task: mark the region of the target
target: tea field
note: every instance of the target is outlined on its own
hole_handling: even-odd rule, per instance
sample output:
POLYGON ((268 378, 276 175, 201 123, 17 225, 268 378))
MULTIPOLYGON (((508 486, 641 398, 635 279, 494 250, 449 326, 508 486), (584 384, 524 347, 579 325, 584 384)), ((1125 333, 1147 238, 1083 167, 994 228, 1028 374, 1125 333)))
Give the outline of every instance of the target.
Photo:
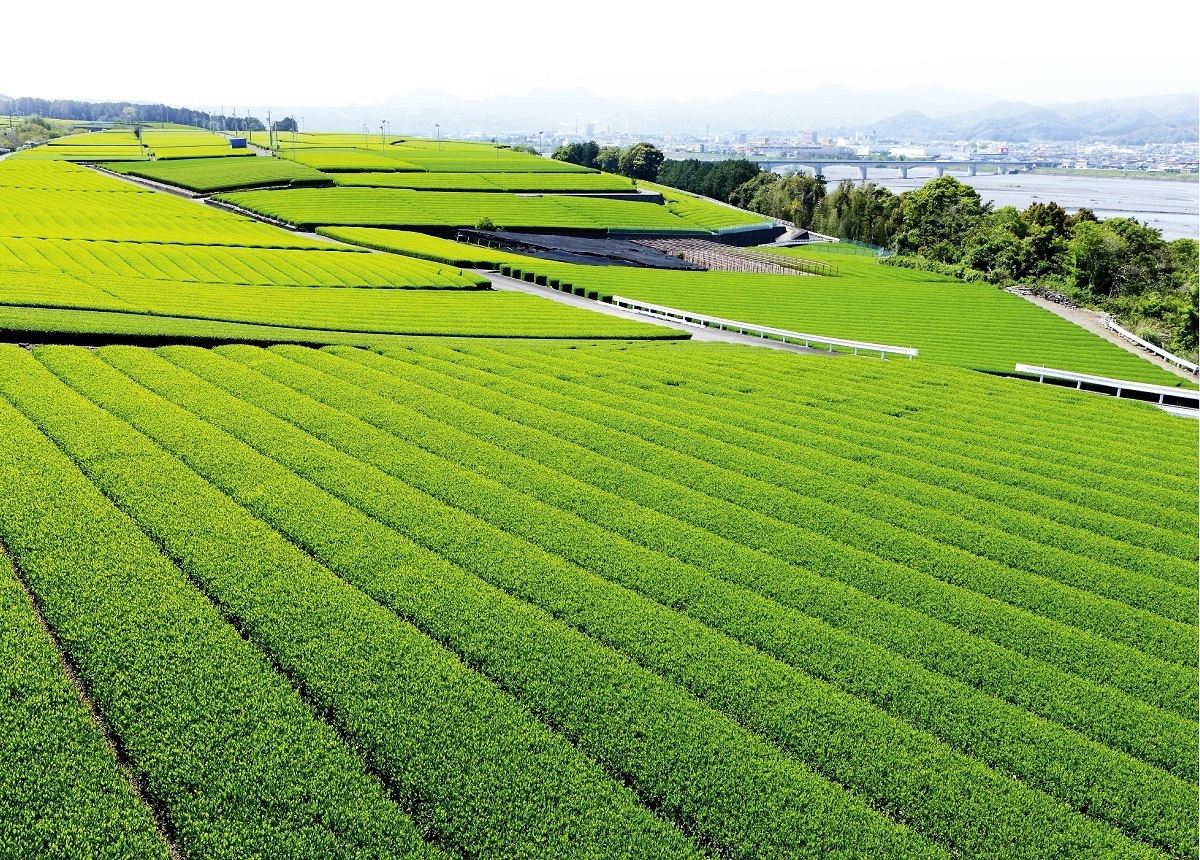
POLYGON ((110 163, 103 166, 120 174, 131 175, 202 193, 233 189, 275 185, 319 185, 332 184, 332 179, 319 171, 288 160, 272 158, 238 159, 202 157, 161 162, 127 163, 110 163))
POLYGON ((425 192, 396 188, 338 187, 235 192, 216 195, 218 200, 305 230, 321 226, 368 226, 408 228, 440 228, 473 227, 485 216, 497 227, 513 229, 555 229, 603 231, 615 229, 697 234, 706 232, 700 225, 675 215, 664 206, 649 203, 584 196, 556 195, 532 196, 447 191, 425 192))
MULTIPOLYGON (((829 856, 1193 856, 1195 840, 1195 463, 1192 427, 1155 410, 934 366, 812 358, 712 345, 597 346, 411 341, 377 352, 253 346, 3 350, 3 542, 142 781, 108 843, 154 849, 145 797, 182 852, 213 856, 249 837, 260 850, 315 857, 365 851, 492 856, 829 856), (259 745, 280 751, 249 770, 234 763, 259 745), (1136 440, 1149 425, 1161 441, 1152 456, 1136 440), (1061 434, 1065 416, 1087 436, 1061 434)), ((46 729, 72 724, 68 707, 46 729)))
MULTIPOLYGON (((618 295, 681 309, 807 333, 918 348, 923 361, 990 371, 1011 372, 1017 362, 1170 386, 1187 385, 1187 381, 1023 299, 986 284, 969 283, 936 274, 878 264, 873 258, 837 255, 838 274, 816 277, 711 271, 703 272, 656 271, 634 268, 577 266, 540 260, 496 260, 521 272, 569 283, 600 295, 618 295)), ((821 259, 820 253, 806 248, 809 258, 821 259)))
POLYGON ((341 173, 334 177, 336 184, 346 186, 389 187, 436 191, 543 192, 632 193, 636 190, 629 180, 616 175, 599 173, 563 173, 543 172, 518 173, 387 172, 381 173, 341 173))
POLYGON ((1001 376, 1018 360, 1173 385, 1187 382, 1008 293, 842 255, 834 276, 772 275, 559 264, 418 232, 494 223, 603 232, 629 227, 708 234, 740 225, 715 215, 718 205, 672 191, 663 205, 572 195, 616 189, 616 178, 485 144, 307 133, 284 136, 275 157, 212 158, 199 134, 163 128, 154 160, 106 166, 220 199, 190 199, 44 155, 0 160, 0 857, 184 860, 375 858, 589 860, 839 858, 1200 860, 1200 606, 1197 424, 1148 405, 1001 376), (792 352, 688 339, 688 333, 496 286, 495 271, 828 335, 918 346, 915 361, 792 352), (246 216, 249 211, 315 230, 305 234, 246 216), (328 188, 261 188, 319 181, 328 188))

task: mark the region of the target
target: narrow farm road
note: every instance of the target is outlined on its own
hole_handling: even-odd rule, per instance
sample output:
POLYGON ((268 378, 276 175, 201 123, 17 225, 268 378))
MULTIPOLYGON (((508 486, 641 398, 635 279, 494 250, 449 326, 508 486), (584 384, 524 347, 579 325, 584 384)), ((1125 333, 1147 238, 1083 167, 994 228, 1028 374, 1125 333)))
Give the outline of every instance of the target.
POLYGON ((654 318, 619 308, 612 305, 561 292, 557 290, 504 276, 493 270, 477 269, 472 271, 490 280, 495 289, 522 292, 555 301, 585 310, 606 314, 624 319, 654 324, 689 333, 696 341, 715 341, 762 347, 807 354, 831 355, 828 351, 718 329, 701 327, 654 318))

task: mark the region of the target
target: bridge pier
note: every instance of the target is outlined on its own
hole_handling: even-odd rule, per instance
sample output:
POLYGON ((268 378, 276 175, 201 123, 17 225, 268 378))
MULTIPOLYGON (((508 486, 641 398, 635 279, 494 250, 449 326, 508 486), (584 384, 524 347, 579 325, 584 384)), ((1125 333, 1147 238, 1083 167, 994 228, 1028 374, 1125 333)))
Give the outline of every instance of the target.
POLYGON ((968 177, 973 177, 977 175, 977 164, 974 162, 969 162, 967 168, 967 173, 968 177))
POLYGON ((862 182, 863 181, 866 181, 868 177, 868 168, 864 165, 858 165, 862 182))
POLYGON ((908 165, 898 165, 898 169, 900 174, 900 177, 906 179, 908 178, 908 165))
POLYGON ((944 174, 944 170, 945 168, 941 165, 935 165, 935 169, 938 177, 942 177, 944 174))

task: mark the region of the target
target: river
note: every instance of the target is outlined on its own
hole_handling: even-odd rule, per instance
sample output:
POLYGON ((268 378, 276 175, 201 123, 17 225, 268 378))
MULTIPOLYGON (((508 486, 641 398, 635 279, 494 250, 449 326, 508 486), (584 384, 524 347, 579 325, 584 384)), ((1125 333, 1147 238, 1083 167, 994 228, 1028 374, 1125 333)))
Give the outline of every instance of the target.
MULTIPOLYGON (((1011 205, 1023 209, 1033 202, 1056 202, 1071 213, 1084 207, 1093 209, 1099 218, 1130 217, 1160 230, 1166 240, 1184 237, 1196 238, 1200 232, 1200 182, 1040 174, 1036 172, 1001 175, 988 174, 969 177, 957 172, 950 174, 976 188, 985 201, 991 201, 998 207, 1011 205)), ((896 171, 888 169, 869 170, 868 179, 898 194, 916 188, 936 175, 931 169, 912 168, 908 179, 899 178, 896 171)), ((823 170, 830 187, 843 178, 860 179, 859 168, 833 166, 823 170)))

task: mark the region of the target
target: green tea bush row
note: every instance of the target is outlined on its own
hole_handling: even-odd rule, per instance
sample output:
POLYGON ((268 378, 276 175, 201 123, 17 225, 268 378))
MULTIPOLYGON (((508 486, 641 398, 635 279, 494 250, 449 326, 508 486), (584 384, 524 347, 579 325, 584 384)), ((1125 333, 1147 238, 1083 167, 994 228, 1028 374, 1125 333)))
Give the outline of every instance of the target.
MULTIPOLYGON (((570 414, 573 409, 562 395, 552 399, 542 388, 469 367, 467 361, 432 360, 423 353, 388 353, 406 362, 395 370, 414 380, 422 375, 414 365, 434 363, 438 374, 458 379, 463 390, 470 390, 473 404, 601 454, 584 468, 567 462, 560 467, 583 480, 800 567, 857 588, 873 596, 899 603, 1099 683, 1112 685, 1157 706, 1167 707, 1186 718, 1194 718, 1197 697, 1196 670, 1151 657, 1131 648, 973 592, 907 566, 879 558, 833 538, 793 527, 721 499, 719 486, 714 496, 680 484, 677 476, 645 480, 660 451, 570 414), (627 444, 633 449, 649 451, 650 461, 625 456, 620 446, 627 444), (561 411, 554 411, 539 400, 552 400, 561 411)), ((445 378, 434 384, 444 388, 445 378)))
MULTIPOLYGON (((84 351, 44 350, 38 356, 68 381, 143 430, 255 516, 295 542, 339 576, 410 620, 518 698, 524 705, 629 784, 662 815, 719 850, 752 856, 834 851, 895 856, 944 856, 936 849, 785 756, 770 745, 629 660, 443 560, 216 429, 182 413, 128 380, 122 385, 84 351)), ((154 497, 177 486, 176 502, 160 510, 151 503, 137 513, 145 525, 169 516, 193 536, 190 554, 211 553, 213 575, 228 569, 229 549, 243 542, 222 538, 198 511, 217 510, 216 502, 185 494, 192 484, 174 473, 151 494, 132 481, 111 489, 132 504, 141 493, 154 497)), ((475 831, 477 839, 511 821, 506 831, 553 854, 561 845, 602 855, 612 851, 519 820, 554 805, 507 800, 495 790, 471 792, 488 806, 464 818, 464 825, 485 814, 492 823, 475 831)), ((241 584, 275 614, 298 602, 279 631, 296 628, 297 648, 311 654, 314 637, 297 619, 328 614, 303 605, 306 591, 292 564, 275 574, 280 561, 273 557, 265 567, 290 587, 290 600, 262 593, 262 585, 241 584)), ((440 508, 430 500, 394 509, 391 520, 416 538, 470 541, 470 536, 440 529, 440 508)), ((451 740, 430 751, 447 757, 471 749, 451 740)), ((350 669, 342 658, 327 667, 338 682, 350 669)), ((313 599, 346 588, 313 583, 313 599)), ((182 551, 172 528, 159 527, 155 533, 182 551)), ((351 619, 332 621, 329 630, 349 631, 358 627, 351 619)), ((655 856, 672 856, 682 846, 662 842, 655 856)), ((453 778, 453 771, 429 776, 432 787, 453 778)), ((590 828, 597 813, 569 813, 590 828)), ((362 717, 378 723, 382 699, 362 717)), ((512 779, 498 762, 480 768, 512 779)), ((247 546, 260 547, 271 538, 260 533, 247 546)), ((486 718, 479 720, 480 732, 496 731, 486 718)), ((458 697, 431 696, 435 702, 458 702, 458 697)), ((529 787, 512 786, 517 798, 529 787)), ((383 623, 363 620, 366 630, 383 623)), ((450 805, 452 794, 434 808, 450 805)), ((547 780, 553 769, 535 774, 547 780)), ((615 798, 597 808, 612 809, 615 798)))
POLYGON ((473 227, 485 216, 500 228, 555 228, 601 230, 619 228, 665 231, 695 231, 696 226, 670 213, 665 207, 648 203, 564 195, 522 196, 511 194, 456 192, 432 193, 400 189, 338 187, 329 189, 296 189, 238 192, 219 195, 217 199, 307 230, 320 226, 369 226, 406 228, 473 227))
POLYGON ((237 285, 407 288, 477 288, 489 286, 486 280, 474 274, 402 256, 301 249, 272 249, 214 246, 196 246, 7 238, 0 238, 0 268, 56 269, 86 281, 98 276, 106 280, 143 279, 237 285))
POLYGON ((113 311, 135 314, 353 333, 517 337, 664 337, 663 330, 644 323, 592 314, 587 311, 549 303, 533 296, 516 293, 454 289, 406 290, 224 285, 218 290, 203 283, 95 277, 87 281, 64 274, 16 272, 12 276, 0 269, 0 304, 47 308, 113 311))
MULTIPOLYGON (((71 402, 71 425, 47 420, 46 432, 196 580, 237 624, 311 700, 315 709, 341 732, 434 843, 445 845, 453 855, 558 857, 562 848, 579 857, 698 857, 686 839, 638 804, 634 796, 515 704, 512 699, 400 617, 345 582, 200 476, 216 468, 220 488, 283 499, 290 482, 246 461, 235 452, 241 444, 162 401, 81 349, 47 346, 36 357, 65 383, 51 383, 45 395, 71 402), (86 446, 100 442, 106 456, 86 459, 86 446), (120 417, 84 402, 67 384, 120 417), (158 445, 174 450, 187 447, 182 463, 158 445)), ((387 579, 423 562, 419 550, 395 541, 375 574, 387 579)), ((308 511, 336 530, 333 512, 308 511)))
MULTIPOLYGON (((0 522, 4 539, 98 706, 129 758, 130 765, 186 857, 243 857, 247 844, 276 857, 424 856, 424 845, 417 830, 328 726, 322 725, 294 690, 130 520, 107 500, 38 429, 9 405, 9 401, 41 428, 74 429, 75 454, 82 462, 135 471, 130 462, 111 458, 110 434, 87 435, 89 410, 24 350, 4 346, 0 370, 4 484, 0 522)), ((161 856, 153 839, 134 842, 161 856)), ((69 830, 59 845, 71 844, 69 830)), ((79 824, 95 813, 80 813, 79 824)))
MULTIPOLYGON (((853 634, 849 637, 825 629, 825 644, 811 646, 814 656, 833 642, 858 642, 847 653, 869 650, 872 641, 941 673, 1037 713, 1188 779, 1194 770, 1197 750, 1195 724, 1110 690, 1097 687, 936 622, 809 574, 585 483, 552 468, 557 458, 574 458, 585 471, 595 458, 536 430, 516 424, 402 377, 385 378, 373 365, 386 361, 349 362, 362 354, 344 351, 344 359, 299 349, 279 352, 343 381, 339 384, 260 358, 259 369, 323 403, 448 460, 558 508, 548 519, 553 527, 536 531, 538 543, 606 577, 653 551, 639 567, 679 589, 706 570, 739 588, 753 589, 853 634), (617 557, 605 541, 633 542, 617 557), (495 443, 519 441, 520 457, 495 443), (677 559, 693 569, 673 575, 677 559), (586 522, 602 528, 603 534, 590 530, 586 522)), ((233 392, 337 445, 341 436, 324 434, 326 424, 304 420, 308 412, 285 409, 289 401, 278 388, 241 386, 233 392)), ((465 500, 454 503, 519 534, 535 525, 529 504, 494 505, 483 499, 472 501, 469 490, 465 500)), ((195 350, 164 351, 166 357, 218 385, 232 389, 231 372, 219 361, 195 350)), ((667 605, 681 607, 695 601, 720 607, 729 587, 709 578, 686 594, 657 597, 667 605)), ((751 631, 743 636, 762 647, 814 671, 802 644, 751 631)), ((757 607, 751 617, 779 617, 780 609, 753 602, 752 591, 736 599, 757 607)), ((385 446, 371 462, 381 468, 400 454, 385 446)), ((457 482, 441 481, 435 486, 457 492, 457 482)), ((830 678, 839 670, 825 669, 816 673, 830 678)), ((469 487, 471 477, 456 478, 469 487)))
POLYGON ((524 192, 552 193, 557 192, 619 192, 632 193, 635 189, 628 179, 610 174, 592 173, 554 173, 544 172, 522 173, 468 173, 416 172, 394 173, 349 173, 336 175, 336 184, 345 186, 390 187, 437 191, 524 192))
MULTIPOLYGON (((65 672, 52 640, 42 626, 0 545, 0 675, 0 821, 0 854, 15 860, 60 855, 120 860, 142 858, 168 859, 167 845, 156 831, 152 811, 139 800, 65 672)), ((10 446, 25 443, 21 437, 33 432, 4 402, 0 406, 0 474, 6 482, 16 478, 19 469, 9 457, 10 446)), ((7 505, 0 503, 0 511, 7 515, 7 505)))
MULTIPOLYGON (((968 434, 956 450, 971 451, 973 436, 982 438, 980 421, 994 421, 976 411, 970 401, 956 399, 948 386, 934 385, 924 372, 916 383, 924 394, 914 403, 913 386, 898 378, 888 379, 872 374, 865 380, 841 373, 780 372, 769 363, 721 364, 719 355, 689 354, 688 371, 693 385, 674 392, 697 406, 710 401, 714 394, 741 402, 751 400, 764 409, 751 417, 727 408, 720 414, 731 423, 750 429, 769 427, 772 433, 798 440, 812 439, 812 433, 820 433, 822 446, 861 460, 867 448, 873 461, 889 463, 925 484, 951 489, 1037 515, 1121 545, 1132 545, 1186 560, 1195 554, 1195 538, 1187 536, 1187 514, 1130 500, 1127 486, 1111 481, 1108 490, 1093 490, 1059 481, 1040 480, 1033 473, 1014 469, 998 461, 998 449, 1011 440, 997 440, 982 460, 976 446, 974 458, 942 448, 941 442, 920 444, 901 438, 904 419, 893 414, 909 403, 924 412, 933 410, 937 421, 923 421, 920 429, 932 440, 937 433, 949 443, 962 432, 968 434), (803 409, 782 409, 800 397, 803 409), (758 388, 769 380, 781 388, 758 388), (870 402, 858 401, 869 392, 870 402), (835 426, 840 438, 831 437, 835 426)), ((1061 419, 1052 414, 1021 419, 1021 426, 1035 433, 1054 434, 1061 419)), ((591 359, 634 381, 616 357, 593 350, 591 359)), ((1157 479, 1144 472, 1130 478, 1138 495, 1153 489, 1157 479)), ((667 356, 645 355, 644 361, 657 372, 666 373, 671 365, 667 356)), ((1022 460, 1032 467, 1040 459, 1060 460, 1055 451, 1030 451, 1022 460)), ((1007 398, 1016 410, 1020 400, 1011 390, 1007 398)), ((964 385, 981 381, 973 374, 962 380, 964 385)))
POLYGON ((31 189, 45 191, 93 191, 150 194, 148 189, 110 177, 96 171, 70 162, 23 160, 9 158, 0 163, 0 187, 31 189))
MULTIPOLYGON (((840 782, 872 797, 878 778, 860 757, 866 741, 843 727, 870 724, 870 732, 890 738, 886 746, 930 757, 922 769, 953 769, 939 778, 972 794, 971 803, 1005 794, 999 786, 952 755, 926 746, 922 736, 805 677, 686 620, 666 607, 702 614, 702 620, 741 640, 755 640, 807 673, 829 678, 889 711, 1093 815, 1112 818, 1152 842, 1171 831, 1170 843, 1188 844, 1194 790, 1185 783, 960 686, 950 684, 849 636, 833 644, 830 629, 719 582, 612 541, 580 520, 475 474, 474 465, 464 468, 362 424, 332 406, 320 406, 256 375, 229 369, 193 350, 182 361, 204 365, 204 376, 283 420, 254 422, 263 429, 250 432, 253 412, 184 378, 149 372, 140 357, 127 352, 115 362, 135 379, 231 432, 369 514, 391 523, 390 511, 414 506, 412 499, 385 496, 387 483, 364 462, 493 527, 449 511, 439 534, 469 533, 471 551, 446 557, 494 583, 497 573, 475 567, 477 557, 505 558, 502 569, 540 572, 532 582, 514 578, 502 587, 564 618, 750 724, 840 782), (343 452, 338 455, 299 432, 306 429, 343 452), (821 702, 822 717, 798 704, 807 697, 821 702), (665 653, 689 655, 683 669, 665 653), (790 727, 795 721, 806 726, 802 741, 790 727), (643 639, 645 630, 656 630, 653 647, 643 639), (610 579, 653 598, 638 598, 610 579), (593 568, 590 576, 563 559, 593 568), (792 702, 785 716, 773 702, 792 702), (329 459, 319 476, 311 465, 329 459), (602 617, 588 610, 604 606, 602 617)), ((317 375, 248 349, 235 352, 286 382, 308 388, 322 384, 317 375)), ((925 829, 958 832, 934 811, 925 829)), ((1036 808, 1038 802, 1010 797, 1000 804, 1036 808)), ((921 822, 923 814, 901 807, 897 816, 921 822)), ((339 399, 359 403, 364 393, 354 389, 339 399)), ((1002 832, 1000 809, 984 815, 1002 832)), ((1010 845, 1011 836, 992 834, 993 845, 1010 845)), ((889 806, 902 804, 885 794, 879 799, 889 806)), ((376 414, 381 406, 369 401, 362 405, 376 414)), ((430 546, 445 554, 436 536, 430 546)))
MULTIPOLYGON (((915 481, 909 482, 857 463, 845 463, 824 453, 815 441, 803 446, 735 428, 697 408, 688 417, 686 427, 679 427, 681 410, 675 398, 656 406, 647 398, 629 399, 643 391, 636 384, 610 384, 603 380, 587 383, 590 401, 630 414, 625 429, 661 444, 663 426, 673 427, 669 446, 679 452, 778 488, 764 491, 788 506, 782 493, 803 495, 923 536, 943 547, 952 547, 1006 565, 1016 571, 1026 571, 1193 627, 1197 624, 1195 562, 1146 553, 1118 568, 1107 554, 1107 545, 1051 527, 998 505, 983 505, 955 495, 940 498, 915 481), (842 479, 833 484, 827 478, 836 473, 842 479), (1043 541, 1056 539, 1060 546, 1048 546, 1043 541)), ((968 563, 966 556, 954 555, 960 565, 968 563)), ((552 369, 533 362, 539 373, 552 369)))
POLYGON ((394 252, 404 256, 440 262, 464 268, 498 268, 502 265, 518 265, 528 262, 529 258, 499 250, 440 238, 421 233, 395 229, 363 227, 319 227, 317 233, 340 241, 378 250, 394 252))
MULTIPOLYGON (((870 449, 870 462, 906 476, 921 487, 920 494, 949 499, 942 491, 964 494, 981 502, 991 503, 988 514, 992 522, 1003 522, 1007 531, 1065 544, 1081 539, 1098 558, 1133 569, 1147 565, 1146 571, 1160 577, 1168 566, 1177 570, 1167 581, 1195 586, 1196 535, 1144 523, 1144 509, 1124 510, 1131 487, 1122 484, 1120 493, 1108 493, 1090 508, 1077 504, 1052 485, 1032 490, 998 480, 1009 476, 1001 468, 987 469, 977 460, 961 463, 962 458, 925 446, 916 446, 897 440, 887 420, 895 421, 891 411, 913 403, 913 388, 898 379, 892 385, 874 378, 859 386, 874 395, 868 404, 836 402, 835 391, 858 392, 851 377, 828 379, 825 374, 805 374, 804 410, 785 409, 794 393, 789 391, 773 398, 766 390, 754 399, 768 408, 748 416, 736 408, 719 410, 721 421, 752 432, 764 433, 811 447, 819 439, 819 450, 829 450, 850 466, 847 474, 853 481, 870 449), (1035 515, 1035 521, 1009 518, 1010 510, 1035 515), (1063 528, 1060 537, 1038 522, 1044 520, 1063 528), (976 467, 974 472, 956 468, 970 463, 976 467)), ((706 366, 702 355, 688 365, 689 375, 703 388, 683 387, 672 393, 672 403, 687 402, 703 417, 714 417, 713 394, 745 402, 745 385, 770 379, 770 366, 749 377, 726 365, 706 366)), ((647 365, 664 374, 673 366, 666 356, 645 355, 647 362, 633 369, 618 356, 592 351, 590 361, 640 389, 639 396, 656 397, 643 383, 647 365)), ((954 418, 939 396, 937 428, 954 418)), ((1144 472, 1131 488, 1139 495, 1153 483, 1144 472)), ((778 376, 779 385, 789 385, 787 378, 778 376)), ((1055 425, 1047 423, 1046 432, 1053 432, 1055 425)), ((978 412, 969 416, 978 423, 978 412)), ((1186 528, 1186 515, 1179 524, 1186 528)))
MULTIPOLYGON (((952 382, 927 380, 941 414, 937 422, 898 420, 888 413, 889 439, 910 439, 961 461, 982 463, 1011 479, 1054 487, 1053 496, 1088 499, 1099 509, 1125 512, 1133 520, 1194 535, 1197 521, 1189 514, 1197 472, 1186 457, 1164 457, 1128 444, 1129 437, 1143 432, 1147 420, 1161 424, 1159 412, 1141 404, 1124 403, 1115 413, 1104 401, 1058 389, 1048 394, 1015 381, 994 379, 979 395, 964 379, 981 386, 986 380, 956 372, 952 382), (1086 418, 1090 430, 1086 439, 1063 432, 1063 427, 1086 418), (1003 422, 1007 431, 1000 439, 980 430, 980 421, 1003 422), (1106 447, 1120 447, 1120 457, 1114 458, 1106 447)), ((861 410, 854 401, 877 388, 892 412, 902 410, 904 384, 879 388, 873 374, 847 373, 835 368, 828 375, 835 386, 844 387, 844 393, 823 392, 819 395, 826 403, 861 410)), ((791 384, 797 380, 778 368, 764 367, 762 379, 791 384)), ((696 356, 696 366, 706 366, 719 374, 720 363, 703 354, 696 356)), ((739 387, 749 386, 749 378, 734 368, 730 370, 743 380, 739 387)), ((773 412, 774 420, 790 421, 787 411, 773 412)))
POLYGON ((319 171, 293 161, 275 158, 233 159, 223 158, 204 158, 132 164, 109 164, 104 166, 114 172, 141 177, 202 193, 270 185, 328 185, 333 181, 319 171))

